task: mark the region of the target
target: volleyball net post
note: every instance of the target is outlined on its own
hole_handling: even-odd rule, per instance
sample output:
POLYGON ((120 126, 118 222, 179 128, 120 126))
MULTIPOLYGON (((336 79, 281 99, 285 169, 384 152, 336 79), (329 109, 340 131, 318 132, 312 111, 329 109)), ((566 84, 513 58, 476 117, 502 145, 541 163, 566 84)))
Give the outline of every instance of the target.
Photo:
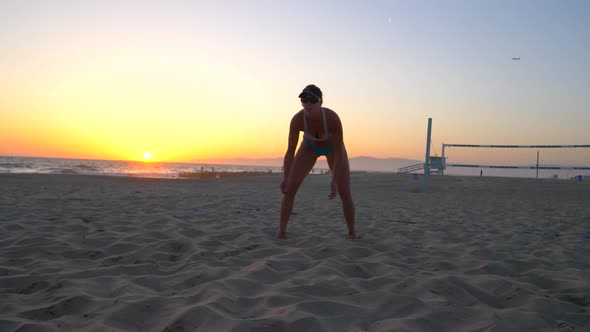
POLYGON ((424 168, 424 170, 423 191, 426 192, 428 191, 429 182, 430 168, 430 156, 431 136, 432 122, 432 118, 428 118, 427 140, 426 141, 426 150, 424 168))

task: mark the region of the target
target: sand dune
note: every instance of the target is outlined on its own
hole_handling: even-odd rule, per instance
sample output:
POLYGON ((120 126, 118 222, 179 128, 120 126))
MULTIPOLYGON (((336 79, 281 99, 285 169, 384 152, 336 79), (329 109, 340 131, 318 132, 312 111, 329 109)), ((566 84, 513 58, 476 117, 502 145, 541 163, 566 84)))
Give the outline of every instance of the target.
POLYGON ((60 175, 0 175, 0 331, 590 331, 590 182, 495 178, 433 177, 429 194, 421 193, 421 183, 406 175, 354 173, 352 186, 357 208, 358 240, 348 241, 339 202, 328 200, 329 175, 309 176, 301 189, 289 227, 287 240, 277 240, 280 176, 239 177, 205 180, 170 180, 60 175))

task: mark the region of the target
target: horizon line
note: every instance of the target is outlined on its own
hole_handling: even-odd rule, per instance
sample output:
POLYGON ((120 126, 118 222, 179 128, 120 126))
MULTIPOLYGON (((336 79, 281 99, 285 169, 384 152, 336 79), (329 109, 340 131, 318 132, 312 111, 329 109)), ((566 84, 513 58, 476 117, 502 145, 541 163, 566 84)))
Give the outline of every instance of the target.
MULTIPOLYGON (((0 155, 0 157, 13 158, 31 158, 54 159, 88 160, 105 161, 133 161, 151 163, 156 163, 160 162, 165 163, 189 163, 207 161, 237 160, 268 160, 283 159, 284 157, 276 156, 278 157, 266 157, 262 158, 246 157, 211 158, 195 159, 184 161, 149 161, 137 159, 102 159, 98 158, 76 157, 66 157, 44 156, 11 155, 0 155)), ((382 160, 395 159, 408 160, 412 160, 421 161, 418 159, 414 159, 402 157, 376 157, 364 155, 349 157, 349 159, 362 158, 368 158, 382 160)))

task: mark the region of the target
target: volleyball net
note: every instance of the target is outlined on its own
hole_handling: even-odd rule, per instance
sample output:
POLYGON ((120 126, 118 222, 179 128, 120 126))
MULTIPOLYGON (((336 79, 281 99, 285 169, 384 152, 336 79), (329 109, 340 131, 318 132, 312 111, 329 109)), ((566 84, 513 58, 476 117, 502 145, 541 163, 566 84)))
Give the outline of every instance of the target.
POLYGON ((571 178, 579 176, 590 176, 590 145, 487 145, 465 144, 442 144, 442 157, 444 173, 449 174, 480 175, 507 176, 566 178, 571 178))

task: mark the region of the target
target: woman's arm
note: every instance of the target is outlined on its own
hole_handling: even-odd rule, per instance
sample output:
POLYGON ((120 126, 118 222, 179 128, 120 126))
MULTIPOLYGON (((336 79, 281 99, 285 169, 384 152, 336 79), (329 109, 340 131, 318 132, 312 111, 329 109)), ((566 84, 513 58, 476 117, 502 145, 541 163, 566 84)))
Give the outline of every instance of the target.
POLYGON ((336 196, 336 186, 337 180, 342 174, 342 166, 345 162, 346 154, 344 153, 343 130, 341 120, 335 112, 332 112, 334 120, 333 122, 332 133, 335 148, 334 151, 334 156, 331 185, 331 193, 329 197, 331 199, 336 196))
POLYGON ((288 140, 288 145, 287 150, 284 157, 283 168, 283 174, 284 172, 283 180, 286 184, 287 179, 288 179, 294 157, 295 152, 299 138, 299 126, 298 115, 301 113, 297 113, 291 120, 289 129, 288 140))

